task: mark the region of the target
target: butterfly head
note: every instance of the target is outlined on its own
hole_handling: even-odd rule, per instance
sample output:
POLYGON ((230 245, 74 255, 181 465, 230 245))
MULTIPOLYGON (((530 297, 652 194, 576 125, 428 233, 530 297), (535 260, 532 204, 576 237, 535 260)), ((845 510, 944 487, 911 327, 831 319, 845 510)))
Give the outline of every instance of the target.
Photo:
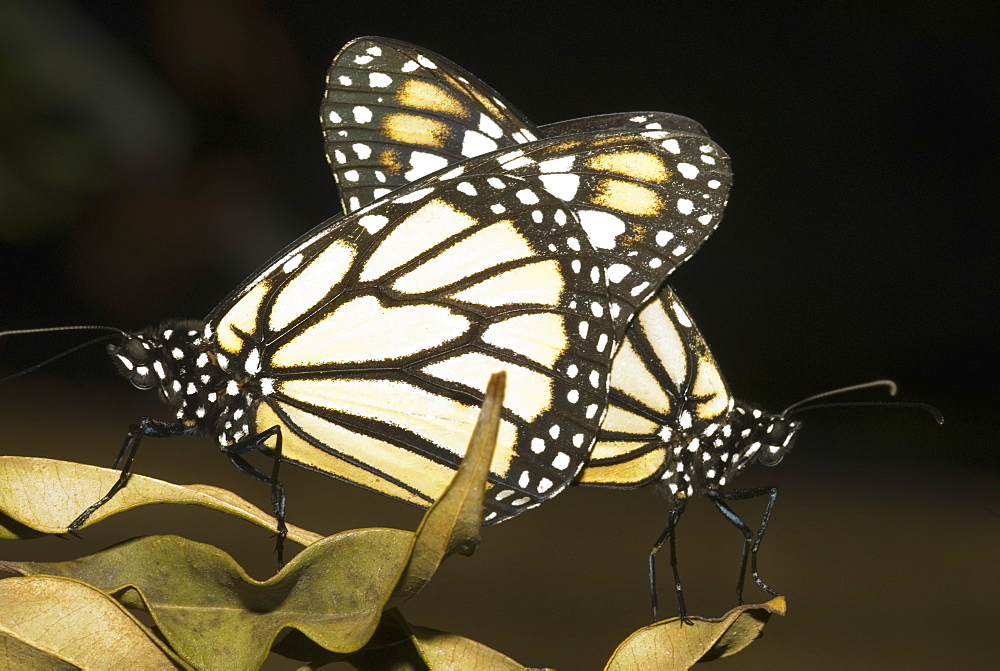
POLYGON ((768 466, 774 466, 781 462, 784 457, 792 448, 802 423, 798 421, 791 421, 782 416, 771 416, 766 424, 762 426, 764 433, 761 441, 762 445, 757 457, 758 462, 768 466))
POLYGON ((107 349, 120 374, 138 389, 145 390, 154 388, 163 379, 157 375, 159 370, 163 370, 163 364, 159 357, 160 344, 146 333, 128 333, 119 344, 108 344, 107 349))
POLYGON ((773 414, 751 404, 737 401, 731 419, 732 423, 734 444, 729 447, 733 450, 734 471, 730 477, 755 462, 770 466, 777 465, 792 448, 801 426, 801 422, 787 419, 784 414, 773 414))
POLYGON ((158 388, 164 401, 171 403, 179 393, 178 380, 187 368, 194 368, 198 358, 204 326, 196 322, 171 322, 156 328, 151 328, 125 335, 119 343, 107 345, 107 349, 120 374, 135 387, 142 390, 158 388))

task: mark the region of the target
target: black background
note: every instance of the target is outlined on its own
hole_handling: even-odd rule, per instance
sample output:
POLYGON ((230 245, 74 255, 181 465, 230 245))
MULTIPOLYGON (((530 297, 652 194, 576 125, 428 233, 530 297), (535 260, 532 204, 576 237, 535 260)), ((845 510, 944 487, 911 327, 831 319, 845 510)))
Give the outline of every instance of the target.
MULTIPOLYGON (((776 469, 747 472, 740 485, 779 484, 783 489, 761 558, 765 578, 789 597, 789 616, 769 625, 766 640, 717 668, 987 667, 996 623, 987 606, 1000 594, 997 459, 997 79, 996 27, 980 3, 881 3, 864 10, 837 3, 601 3, 197 2, 21 2, 0 4, 0 124, 0 329, 96 322, 132 330, 171 317, 201 317, 278 248, 338 211, 336 191, 325 162, 317 117, 326 67, 345 41, 370 33, 406 40, 436 51, 474 72, 539 124, 607 112, 654 109, 684 114, 700 121, 733 158, 735 184, 722 227, 672 278, 738 396, 777 410, 811 393, 885 376, 900 383, 900 399, 933 403, 947 419, 941 428, 919 411, 887 408, 825 410, 808 416, 795 453, 776 469)), ((453 559, 405 613, 416 622, 478 639, 529 665, 598 669, 620 640, 648 620, 643 555, 665 520, 665 504, 655 493, 572 490, 513 522, 487 530, 477 556, 453 559)), ((97 346, 0 387, 6 452, 109 464, 127 424, 145 413, 165 418, 165 410, 119 381, 97 346)), ((5 558, 72 557, 139 533, 179 533, 223 546, 260 578, 272 567, 267 533, 199 511, 163 509, 126 514, 84 533, 85 539, 0 545, 5 558)), ((416 525, 418 512, 320 476, 287 468, 290 520, 324 534, 363 525, 416 525)), ((730 608, 739 541, 704 503, 692 507, 681 528, 680 550, 690 608, 713 617, 730 608)), ((264 505, 265 489, 239 476, 205 440, 180 440, 147 444, 137 470, 157 477, 227 486, 264 505)), ((84 339, 78 334, 7 338, 0 342, 0 374, 15 372, 84 339)), ((752 503, 739 508, 752 521, 760 514, 752 503)))

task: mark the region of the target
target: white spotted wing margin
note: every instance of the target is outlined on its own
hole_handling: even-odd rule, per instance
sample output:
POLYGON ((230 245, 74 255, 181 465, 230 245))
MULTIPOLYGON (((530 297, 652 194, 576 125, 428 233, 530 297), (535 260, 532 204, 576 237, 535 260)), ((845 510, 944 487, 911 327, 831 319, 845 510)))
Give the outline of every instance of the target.
POLYGON ((613 324, 596 307, 608 302, 605 277, 588 247, 576 248, 567 242, 574 221, 561 202, 522 178, 502 175, 476 176, 407 187, 364 209, 314 230, 286 249, 208 318, 224 369, 256 379, 257 398, 247 399, 253 431, 281 427, 284 459, 411 503, 427 507, 444 490, 461 461, 491 374, 505 370, 508 382, 497 448, 491 466, 486 522, 499 522, 552 497, 573 480, 589 453, 605 410, 613 324))
POLYGON ((384 38, 361 38, 346 45, 331 65, 321 116, 329 160, 338 184, 344 211, 353 211, 415 179, 462 171, 466 174, 501 172, 525 177, 567 204, 603 261, 610 285, 610 308, 619 342, 637 308, 653 296, 666 277, 695 252, 719 224, 732 180, 728 157, 697 122, 676 115, 654 112, 615 114, 579 119, 538 128, 470 73, 438 55, 415 46, 384 38))
POLYGON ((661 112, 638 112, 606 114, 550 124, 538 127, 484 82, 446 58, 415 45, 383 37, 362 37, 351 41, 334 57, 326 79, 326 94, 320 109, 327 157, 339 189, 344 212, 355 211, 394 190, 431 173, 473 157, 530 142, 539 138, 612 131, 658 130, 679 131, 708 138, 708 132, 694 120, 678 115, 661 112))
POLYGON ((380 37, 364 37, 351 41, 336 55, 327 74, 326 93, 321 109, 327 156, 337 182, 345 212, 354 211, 397 188, 464 159, 537 139, 538 130, 493 90, 470 73, 437 54, 403 42, 380 37))

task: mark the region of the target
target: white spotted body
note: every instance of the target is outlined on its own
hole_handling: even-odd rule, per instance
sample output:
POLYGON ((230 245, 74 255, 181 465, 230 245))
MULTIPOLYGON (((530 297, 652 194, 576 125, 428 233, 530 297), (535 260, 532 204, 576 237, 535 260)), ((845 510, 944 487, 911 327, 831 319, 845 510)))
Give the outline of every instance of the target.
POLYGON ((177 321, 129 335, 120 345, 109 345, 108 350, 120 373, 139 389, 157 388, 161 398, 172 410, 175 420, 192 432, 211 438, 222 450, 257 434, 249 420, 260 399, 266 392, 261 386, 267 382, 245 368, 245 362, 235 361, 233 367, 225 356, 217 357, 206 323, 194 321, 177 321))

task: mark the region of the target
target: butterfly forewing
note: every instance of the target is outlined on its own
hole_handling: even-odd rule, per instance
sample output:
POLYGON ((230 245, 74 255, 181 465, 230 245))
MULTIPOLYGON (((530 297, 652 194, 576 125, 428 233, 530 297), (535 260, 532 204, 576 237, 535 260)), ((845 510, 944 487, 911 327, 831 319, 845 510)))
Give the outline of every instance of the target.
POLYGON ((722 436, 733 401, 705 342, 670 286, 665 286, 655 300, 643 308, 613 359, 608 410, 590 460, 580 475, 580 484, 626 487, 637 487, 663 477, 664 470, 684 463, 686 455, 703 454, 713 438, 722 436))
POLYGON ((530 179, 568 205, 603 259, 610 286, 610 308, 619 342, 637 307, 649 299, 675 267, 691 256, 720 222, 732 180, 728 157, 698 123, 681 116, 656 112, 612 114, 573 120, 537 128, 476 77, 432 52, 386 38, 363 38, 348 45, 333 61, 322 116, 329 160, 337 179, 345 212, 359 209, 381 195, 434 172, 449 174, 454 165, 468 174, 506 172, 530 179), (546 140, 526 142, 540 135, 546 140))
POLYGON ((348 43, 334 59, 327 76, 327 91, 320 111, 328 158, 337 180, 344 212, 357 210, 385 194, 430 173, 466 159, 546 137, 614 131, 659 130, 679 131, 709 137, 703 126, 690 118, 662 112, 639 112, 599 115, 536 127, 524 115, 473 74, 437 54, 411 44, 380 37, 364 37, 348 43))
POLYGON ((536 139, 538 130, 485 83, 442 57, 408 44, 384 38, 361 38, 346 45, 335 58, 327 75, 327 91, 320 110, 328 157, 338 184, 345 212, 356 210, 397 188, 461 160, 536 139))
POLYGON ((604 412, 612 333, 611 321, 597 307, 607 303, 606 283, 590 249, 571 246, 566 229, 575 225, 564 204, 529 182, 511 175, 476 176, 413 186, 301 239, 221 306, 210 320, 225 367, 259 379, 260 394, 248 417, 231 417, 232 434, 217 437, 222 445, 277 425, 282 429, 284 458, 412 503, 428 505, 440 495, 462 459, 491 373, 505 369, 509 380, 498 444, 491 469, 487 521, 501 521, 555 494, 572 480, 589 452, 604 412))
POLYGON ((615 325, 616 341, 620 342, 638 307, 651 297, 674 268, 692 255, 719 224, 731 181, 728 158, 716 144, 703 137, 677 131, 621 131, 551 138, 468 160, 442 174, 510 174, 523 178, 564 203, 578 223, 584 237, 603 262, 609 286, 609 310, 615 325))

